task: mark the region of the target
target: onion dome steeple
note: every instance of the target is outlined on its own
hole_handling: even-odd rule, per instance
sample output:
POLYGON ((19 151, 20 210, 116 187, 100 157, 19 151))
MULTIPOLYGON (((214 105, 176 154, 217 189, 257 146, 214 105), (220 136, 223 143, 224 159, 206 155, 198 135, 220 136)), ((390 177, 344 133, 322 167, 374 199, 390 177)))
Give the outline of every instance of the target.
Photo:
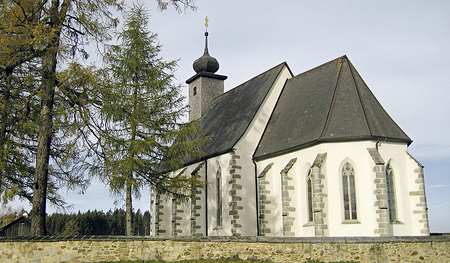
POLYGON ((201 118, 202 114, 209 106, 214 99, 224 93, 224 80, 227 79, 227 76, 215 74, 219 68, 219 63, 215 58, 209 55, 208 48, 208 19, 206 16, 205 23, 206 28, 205 33, 205 45, 204 54, 193 63, 193 67, 196 73, 196 74, 187 80, 186 83, 189 84, 189 119, 190 121, 201 118))
POLYGON ((217 72, 219 68, 219 64, 216 58, 213 57, 209 55, 208 48, 208 36, 209 34, 207 30, 208 24, 208 20, 206 16, 205 23, 206 28, 205 35, 205 46, 204 53, 201 57, 194 61, 193 66, 194 69, 196 73, 204 72, 213 73, 217 72))

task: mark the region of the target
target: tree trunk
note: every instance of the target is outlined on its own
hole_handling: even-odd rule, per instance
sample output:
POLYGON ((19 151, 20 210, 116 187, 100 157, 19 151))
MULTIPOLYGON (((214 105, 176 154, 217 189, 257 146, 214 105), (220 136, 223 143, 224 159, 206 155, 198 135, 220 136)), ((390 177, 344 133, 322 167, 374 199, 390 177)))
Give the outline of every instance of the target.
MULTIPOLYGON (((126 179, 126 236, 133 236, 132 211, 132 187, 133 175, 134 165, 132 165, 129 173, 126 179)), ((132 116, 131 125, 131 143, 130 158, 132 162, 134 157, 133 150, 133 143, 136 138, 136 123, 133 118, 135 114, 135 108, 133 108, 131 115, 132 116)), ((137 103, 137 85, 134 85, 134 90, 133 95, 134 105, 138 104, 137 103)))
POLYGON ((38 128, 38 143, 36 151, 36 158, 35 177, 33 193, 33 206, 31 216, 31 235, 36 236, 46 235, 46 205, 50 155, 51 151, 51 142, 53 135, 53 112, 55 88, 57 83, 56 74, 57 57, 59 49, 61 31, 71 0, 65 0, 61 4, 59 0, 52 0, 50 8, 48 10, 49 19, 48 24, 50 26, 47 47, 41 55, 42 63, 40 92, 41 102, 41 107, 38 128))
POLYGON ((131 236, 133 235, 132 226, 132 186, 128 179, 127 178, 126 187, 126 236, 131 236))
POLYGON ((7 152, 7 145, 6 147, 7 139, 8 115, 9 110, 10 106, 10 95, 11 85, 12 71, 4 73, 5 82, 5 86, 2 91, 3 101, 0 106, 1 106, 1 112, 0 135, 0 186, 3 182, 4 178, 6 175, 5 170, 7 165, 5 153, 7 152))
POLYGON ((55 74, 56 70, 57 56, 56 48, 49 49, 42 59, 42 70, 41 95, 41 108, 38 126, 39 126, 38 131, 39 134, 36 155, 36 165, 33 198, 33 209, 31 217, 31 223, 32 235, 37 236, 47 235, 45 222, 46 214, 46 204, 49 162, 51 142, 53 133, 53 124, 52 113, 54 101, 54 95, 56 83, 56 79, 55 74))

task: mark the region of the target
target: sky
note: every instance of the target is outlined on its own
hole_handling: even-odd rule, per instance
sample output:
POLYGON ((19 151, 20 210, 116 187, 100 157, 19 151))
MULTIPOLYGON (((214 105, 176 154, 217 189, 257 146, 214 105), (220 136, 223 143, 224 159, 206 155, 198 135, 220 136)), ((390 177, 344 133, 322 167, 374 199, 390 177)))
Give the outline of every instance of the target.
MULTIPOLYGON (((157 34, 162 48, 161 56, 166 60, 178 60, 179 67, 175 74, 178 83, 184 84, 183 91, 187 96, 186 80, 195 74, 191 64, 203 54, 204 45, 205 15, 209 20, 209 53, 219 61, 220 68, 217 74, 226 75, 225 90, 231 89, 282 62, 287 62, 294 76, 346 54, 374 94, 393 119, 414 140, 408 150, 425 168, 426 191, 431 232, 450 232, 450 137, 448 132, 450 128, 450 50, 450 0, 421 1, 417 0, 340 0, 307 1, 303 0, 224 0, 220 1, 196 0, 198 10, 179 13, 172 9, 161 12, 157 10, 156 1, 144 1, 149 13, 149 30, 157 34)), ((67 193, 66 201, 72 205, 71 211, 101 210, 105 211, 124 206, 123 202, 117 205, 102 184, 94 181, 83 196, 72 192, 67 193)), ((149 196, 146 188, 140 200, 135 200, 135 209, 147 210, 149 206, 149 196)), ((51 213, 56 210, 50 206, 47 211, 51 213)))

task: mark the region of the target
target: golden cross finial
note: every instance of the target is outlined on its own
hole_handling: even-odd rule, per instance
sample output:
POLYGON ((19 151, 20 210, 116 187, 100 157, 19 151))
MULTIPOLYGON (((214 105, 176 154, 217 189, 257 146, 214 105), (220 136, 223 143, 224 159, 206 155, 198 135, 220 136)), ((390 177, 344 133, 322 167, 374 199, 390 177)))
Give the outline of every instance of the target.
POLYGON ((209 21, 207 16, 205 18, 205 22, 206 30, 207 32, 208 23, 209 21))

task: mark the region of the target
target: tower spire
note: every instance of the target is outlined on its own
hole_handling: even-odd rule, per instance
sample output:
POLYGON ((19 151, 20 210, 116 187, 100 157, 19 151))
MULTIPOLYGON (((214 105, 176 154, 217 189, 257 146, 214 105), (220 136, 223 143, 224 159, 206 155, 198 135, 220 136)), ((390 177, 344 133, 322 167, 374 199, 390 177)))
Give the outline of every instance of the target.
POLYGON ((228 77, 214 73, 219 69, 219 63, 215 58, 209 55, 208 48, 208 31, 209 21, 207 16, 205 19, 205 46, 203 55, 193 62, 193 67, 196 73, 193 77, 189 78, 186 82, 189 86, 189 119, 190 121, 201 118, 202 114, 210 104, 212 100, 224 93, 224 81, 228 77))
POLYGON ((208 49, 208 34, 209 36, 208 29, 208 23, 209 21, 207 15, 205 18, 205 45, 204 54, 208 54, 209 56, 208 49))
POLYGON ((219 64, 217 60, 213 57, 209 55, 208 46, 208 37, 209 33, 208 32, 209 20, 206 16, 205 21, 205 43, 204 54, 194 62, 193 67, 194 69, 197 73, 202 72, 215 73, 219 68, 219 64))

